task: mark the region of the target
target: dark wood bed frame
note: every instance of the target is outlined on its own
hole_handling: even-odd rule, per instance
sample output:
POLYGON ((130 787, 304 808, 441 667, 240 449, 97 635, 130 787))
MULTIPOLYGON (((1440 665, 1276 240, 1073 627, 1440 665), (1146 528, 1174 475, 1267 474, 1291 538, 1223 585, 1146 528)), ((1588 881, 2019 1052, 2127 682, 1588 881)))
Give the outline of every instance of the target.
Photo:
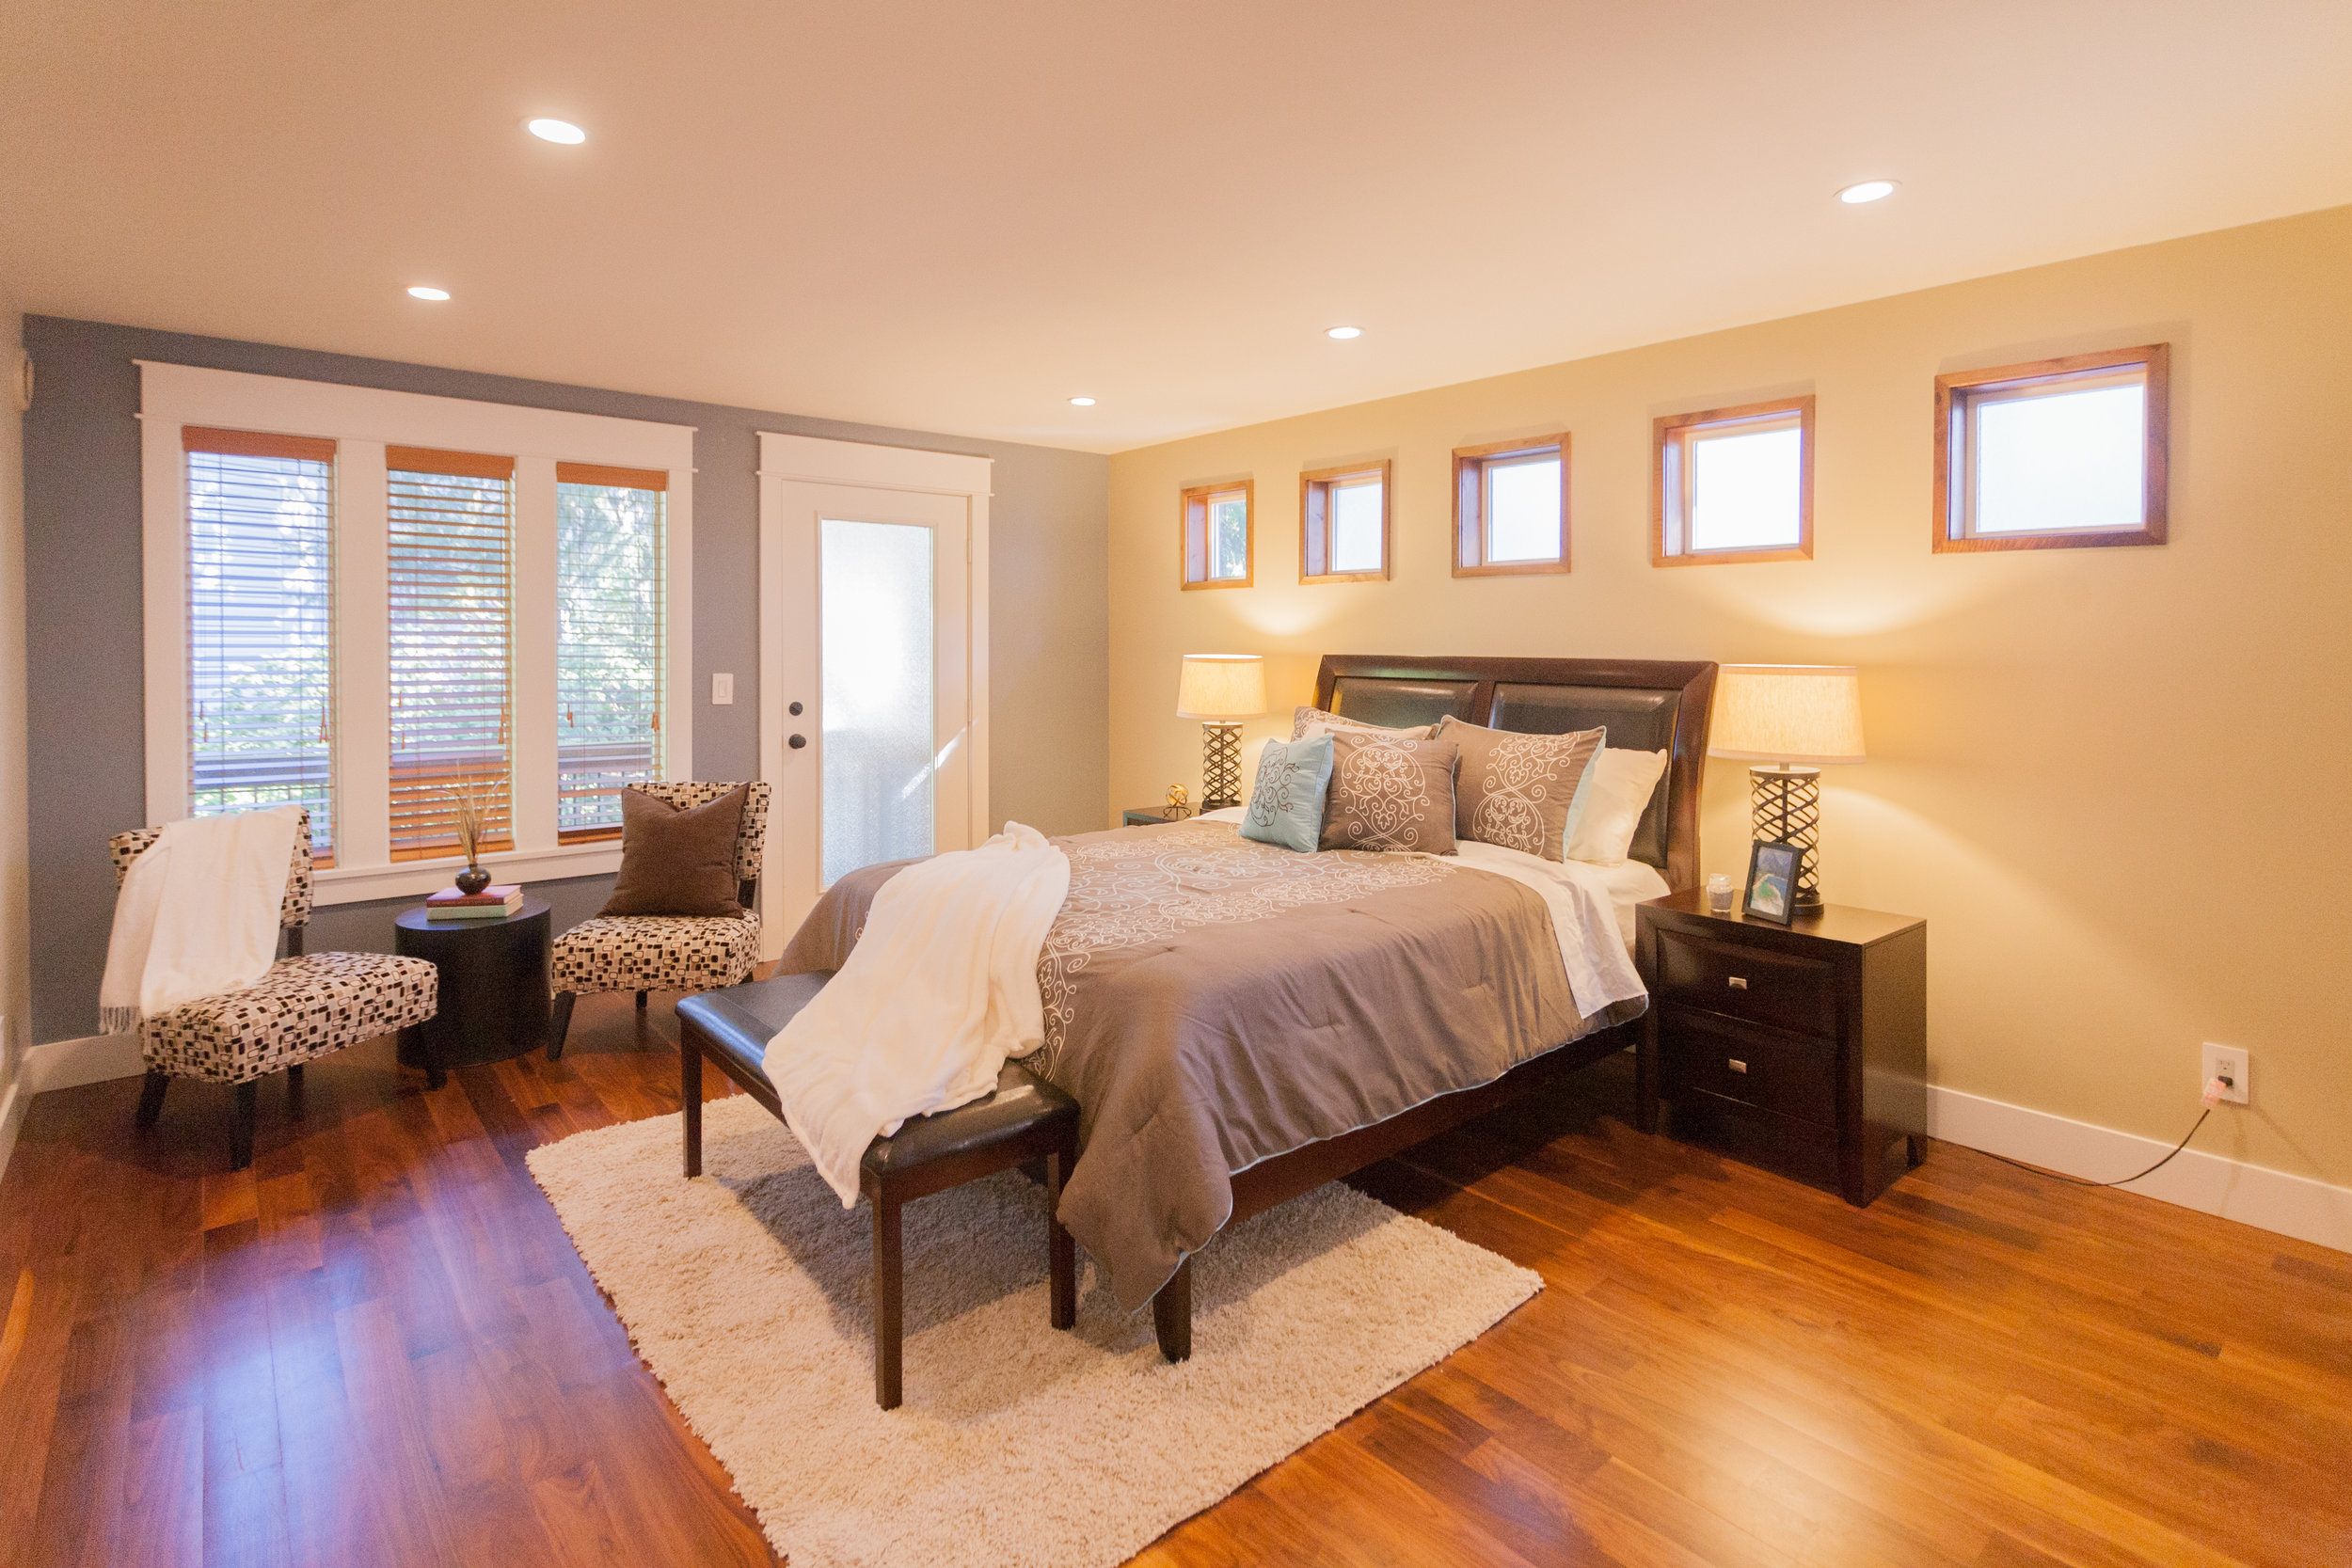
MULTIPOLYGON (((1674 891, 1696 885, 1699 864, 1698 806, 1717 665, 1711 662, 1537 658, 1326 655, 1317 673, 1316 706, 1367 722, 1396 725, 1432 722, 1446 714, 1491 727, 1534 733, 1557 733, 1607 725, 1612 747, 1669 752, 1668 766, 1636 832, 1632 853, 1659 869, 1674 891)), ((1601 1029, 1530 1060, 1488 1085, 1425 1102, 1387 1120, 1269 1159, 1232 1177, 1233 1204, 1228 1227, 1536 1091, 1635 1042, 1637 1024, 1601 1029)), ((1191 1338, 1191 1275, 1188 1259, 1152 1299, 1159 1349, 1170 1362, 1188 1357, 1191 1338)))

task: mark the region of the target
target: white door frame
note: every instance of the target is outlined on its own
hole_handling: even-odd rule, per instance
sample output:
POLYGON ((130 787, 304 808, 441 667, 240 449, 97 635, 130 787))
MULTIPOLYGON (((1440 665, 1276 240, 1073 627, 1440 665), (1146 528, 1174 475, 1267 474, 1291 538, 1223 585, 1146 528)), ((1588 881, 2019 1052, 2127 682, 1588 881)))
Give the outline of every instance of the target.
POLYGON ((978 845, 993 833, 989 797, 989 515, 993 460, 983 457, 765 432, 759 433, 759 775, 772 784, 771 826, 760 893, 763 958, 777 958, 806 910, 790 907, 774 875, 782 834, 819 806, 814 768, 787 769, 786 737, 797 723, 804 730, 816 714, 794 720, 785 713, 787 652, 791 637, 812 635, 807 626, 792 627, 794 606, 812 616, 817 585, 792 583, 783 535, 788 524, 783 488, 793 482, 918 493, 959 499, 965 504, 968 540, 965 668, 969 775, 969 843, 978 845))

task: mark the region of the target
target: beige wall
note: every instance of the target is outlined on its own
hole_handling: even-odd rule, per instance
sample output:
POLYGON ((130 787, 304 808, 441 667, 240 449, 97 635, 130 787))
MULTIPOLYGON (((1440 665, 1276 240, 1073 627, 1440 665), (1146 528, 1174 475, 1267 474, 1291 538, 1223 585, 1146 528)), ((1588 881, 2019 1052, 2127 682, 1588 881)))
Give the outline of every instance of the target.
MULTIPOLYGON (((1307 700, 1321 652, 1621 656, 1862 665, 1870 762, 1826 774, 1822 881, 1832 900, 1925 915, 1931 934, 1931 1077, 1947 1086, 2170 1142, 2196 1116, 2201 1040, 2250 1049, 2254 1105, 2217 1117, 2197 1147, 2276 1168, 2352 1183, 2351 921, 2330 885, 2352 869, 2352 207, 2078 261, 1131 451, 1111 461, 1111 793, 1105 809, 1157 800, 1172 780, 1199 792, 1199 729, 1171 712, 1181 653, 1263 651, 1278 706, 1307 700), (2156 548, 1931 555, 1931 383, 1937 372, 2159 341, 2173 345, 2171 544, 2156 548), (1652 416, 1804 390, 1819 396, 1815 561, 1658 570, 1647 563, 1648 431, 1652 416), (1574 571, 1569 577, 1454 580, 1448 573, 1450 449, 1565 428, 1573 432, 1574 571), (1297 585, 1299 469, 1378 455, 1395 459, 1397 570, 1388 584, 1297 585), (1177 590, 1176 499, 1181 485, 1248 475, 1257 483, 1256 588, 1199 594, 1177 590)), ((1715 762, 1707 775, 1704 865, 1739 873, 1748 840, 1744 765, 1715 762)))

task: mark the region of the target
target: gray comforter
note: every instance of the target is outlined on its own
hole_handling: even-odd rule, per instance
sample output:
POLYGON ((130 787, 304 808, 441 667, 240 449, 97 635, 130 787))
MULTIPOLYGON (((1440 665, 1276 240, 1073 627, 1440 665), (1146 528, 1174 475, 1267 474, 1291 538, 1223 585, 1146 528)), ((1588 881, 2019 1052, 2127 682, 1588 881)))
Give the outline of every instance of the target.
MULTIPOLYGON (((1544 900, 1520 883, 1436 857, 1343 850, 1303 854, 1242 839, 1231 822, 1189 821, 1057 838, 1072 863, 1071 889, 1039 958, 1048 1040, 1027 1065, 1073 1095, 1082 1107, 1082 1154, 1065 1185, 1060 1218, 1107 1273, 1122 1306, 1140 1307, 1232 1214, 1232 1175, 1264 1160, 1389 1117, 1437 1096, 1486 1084, 1524 1060, 1641 1011, 1637 1001, 1590 1020, 1578 1017, 1544 900)), ((867 867, 842 879, 820 899, 787 949, 779 973, 838 969, 854 944, 876 890, 906 862, 867 867)))

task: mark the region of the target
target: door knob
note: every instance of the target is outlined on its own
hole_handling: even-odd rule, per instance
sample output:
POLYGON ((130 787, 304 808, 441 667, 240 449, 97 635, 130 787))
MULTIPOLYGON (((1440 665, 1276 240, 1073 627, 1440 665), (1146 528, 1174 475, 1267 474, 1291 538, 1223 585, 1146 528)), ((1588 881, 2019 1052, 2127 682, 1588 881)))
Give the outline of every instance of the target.
POLYGON ((806 744, 805 736, 797 733, 788 737, 788 744, 791 748, 796 750, 803 748, 806 744))
POLYGON ((788 705, 788 715, 798 717, 803 712, 803 705, 796 701, 788 705))

